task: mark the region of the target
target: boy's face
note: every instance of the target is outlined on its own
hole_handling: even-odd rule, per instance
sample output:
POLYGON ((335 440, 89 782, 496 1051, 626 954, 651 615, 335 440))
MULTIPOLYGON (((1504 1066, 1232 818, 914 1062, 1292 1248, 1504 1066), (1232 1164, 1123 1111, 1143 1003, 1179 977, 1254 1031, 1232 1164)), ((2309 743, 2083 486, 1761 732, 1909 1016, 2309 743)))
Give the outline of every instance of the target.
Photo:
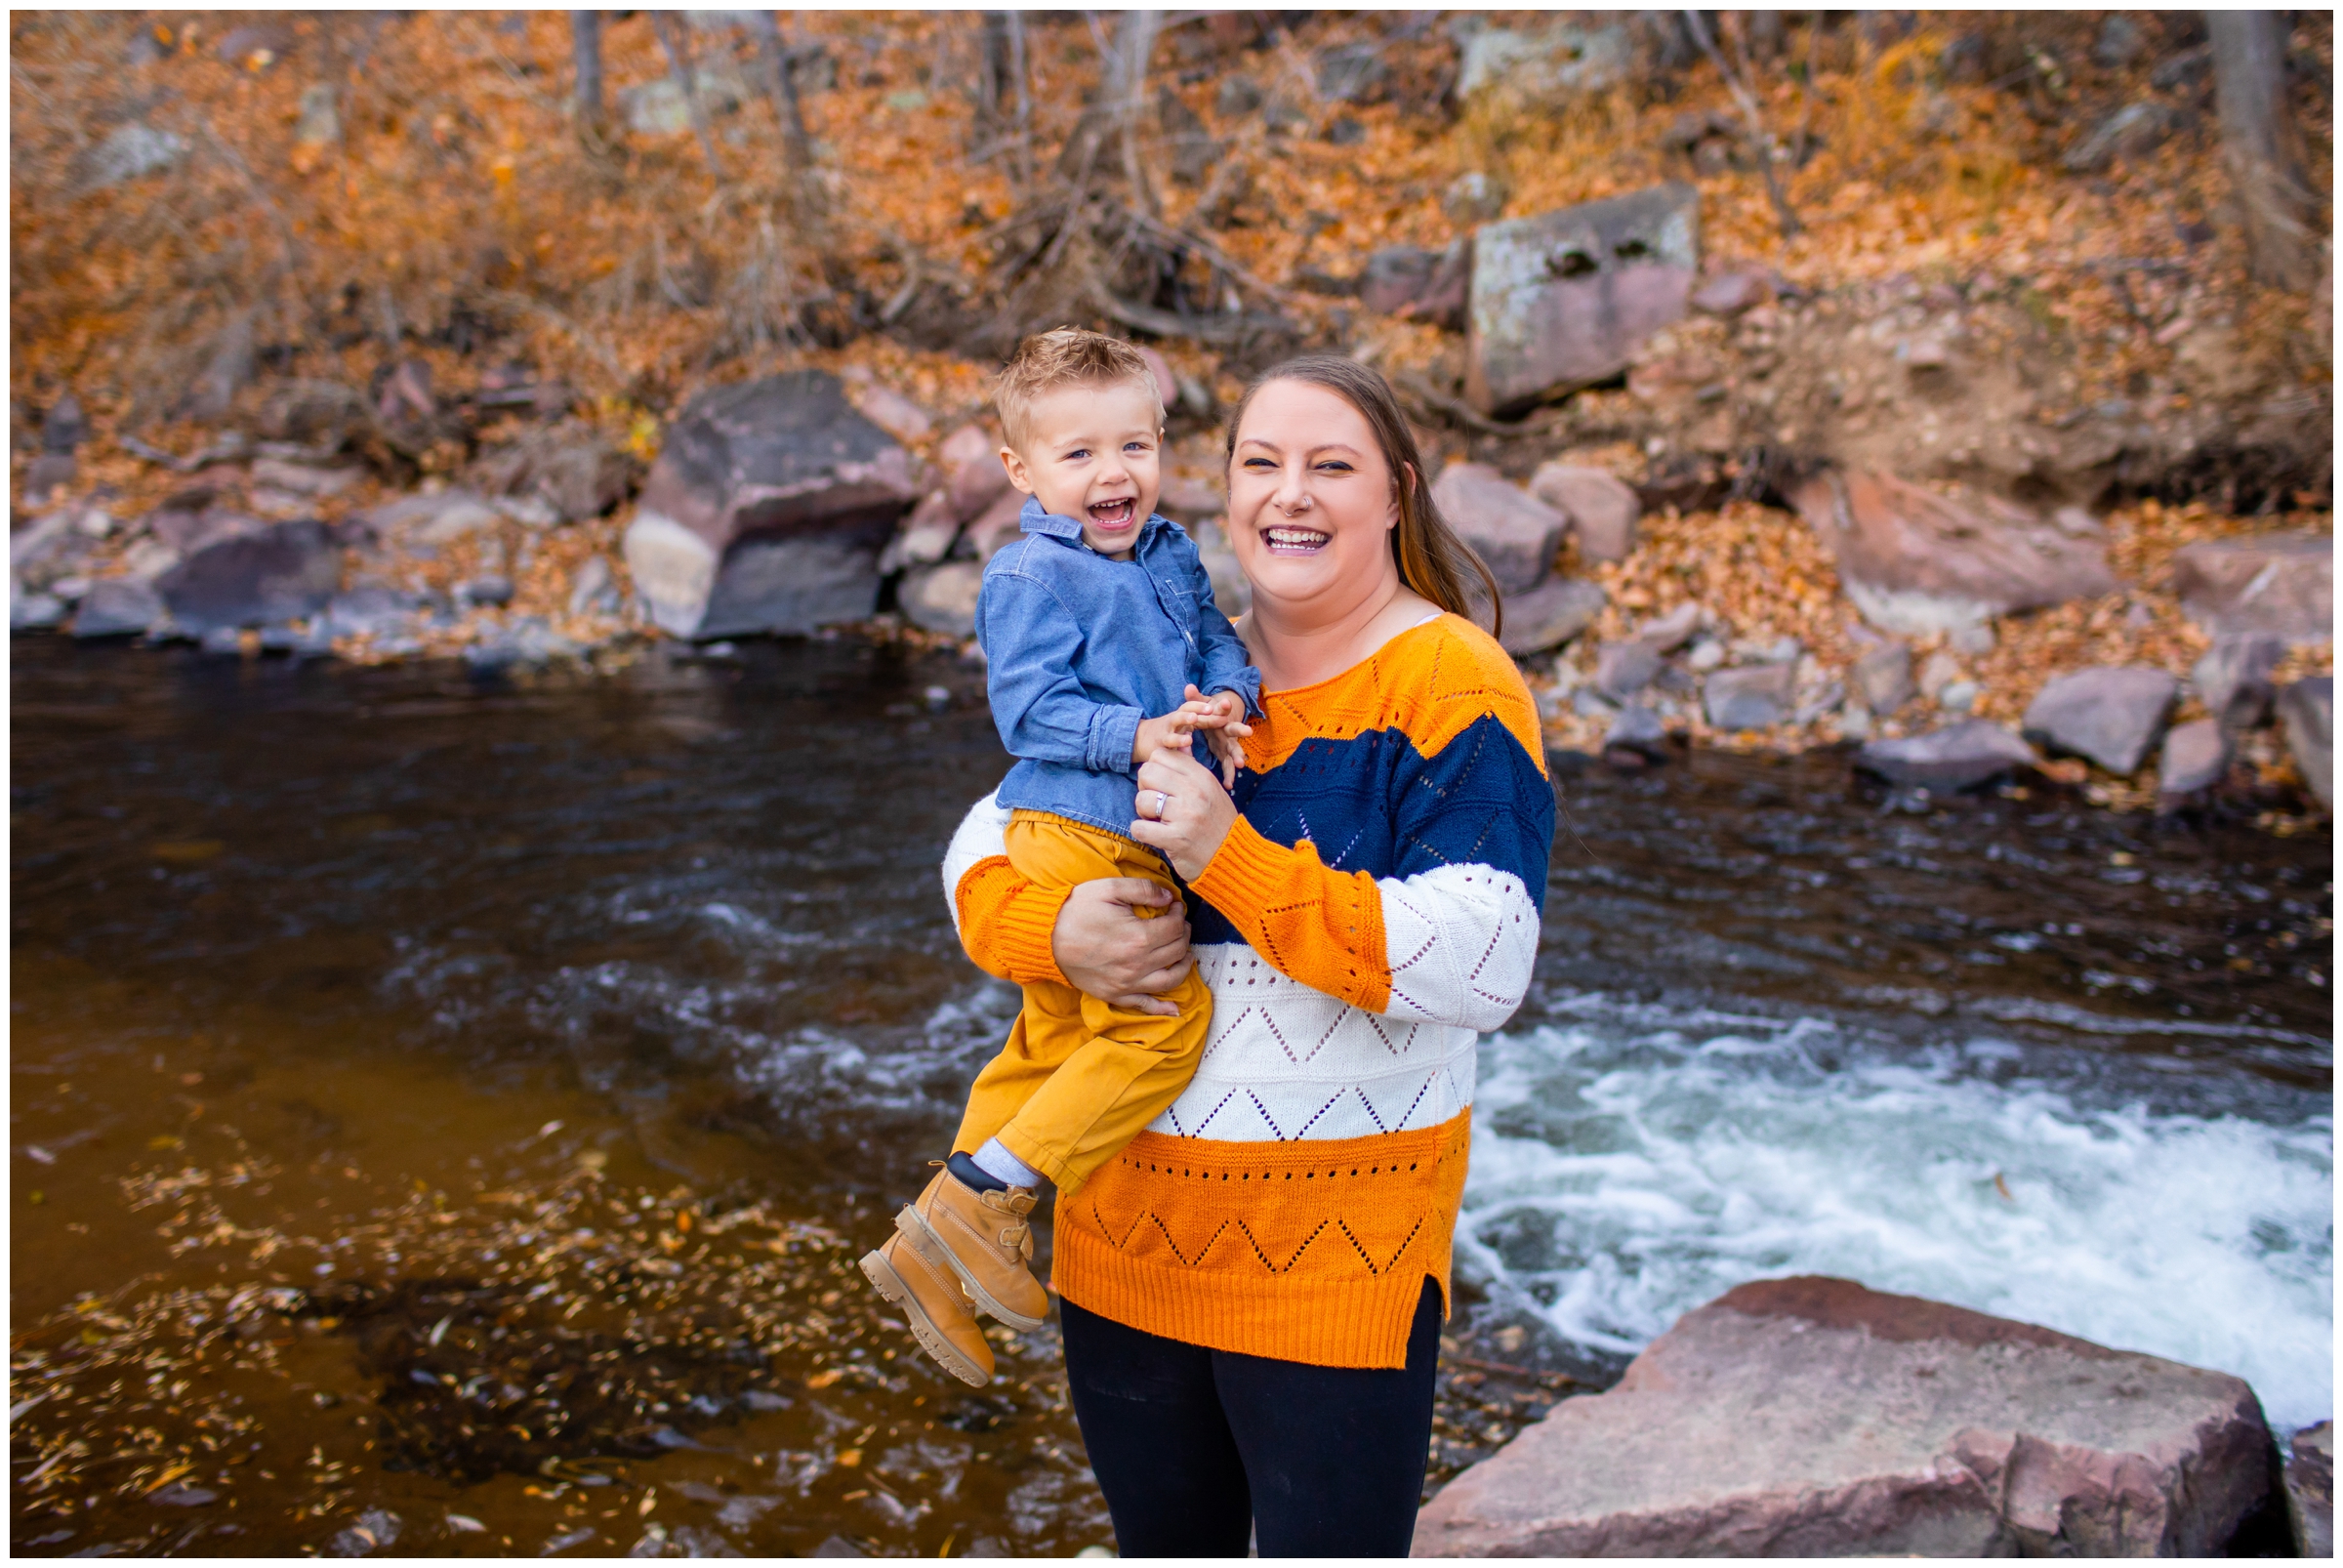
POLYGON ((1060 388, 1038 397, 1030 408, 1024 449, 1004 447, 1000 455, 1016 489, 1037 498, 1048 513, 1081 520, 1085 542, 1099 554, 1122 558, 1130 552, 1160 494, 1160 454, 1162 434, 1153 390, 1127 383, 1060 388))

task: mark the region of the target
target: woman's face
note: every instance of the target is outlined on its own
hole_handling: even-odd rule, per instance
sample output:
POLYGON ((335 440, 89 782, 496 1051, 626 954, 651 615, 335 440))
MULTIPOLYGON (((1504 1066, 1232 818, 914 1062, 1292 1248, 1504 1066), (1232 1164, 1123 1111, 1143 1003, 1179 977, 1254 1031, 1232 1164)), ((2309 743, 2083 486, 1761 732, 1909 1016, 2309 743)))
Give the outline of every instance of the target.
POLYGON ((1389 538, 1400 517, 1394 476, 1365 417, 1341 395, 1313 383, 1281 379, 1262 386, 1248 404, 1237 435, 1229 476, 1229 538, 1257 602, 1334 616, 1389 591, 1398 580, 1389 538))

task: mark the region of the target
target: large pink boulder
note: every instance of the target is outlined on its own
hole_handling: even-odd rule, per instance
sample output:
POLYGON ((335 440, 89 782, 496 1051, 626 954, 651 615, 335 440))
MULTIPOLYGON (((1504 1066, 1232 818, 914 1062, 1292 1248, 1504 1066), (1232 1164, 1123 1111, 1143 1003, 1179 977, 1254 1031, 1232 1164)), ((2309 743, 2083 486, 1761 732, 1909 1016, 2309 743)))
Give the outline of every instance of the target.
POLYGON ((1612 562, 1624 559, 1633 550, 1643 506, 1634 488, 1605 470, 1551 461, 1540 467, 1528 486, 1532 495, 1564 514, 1570 520, 1582 561, 1612 562))
POLYGON ((1454 1479, 1419 1514, 1413 1552, 1419 1556, 2215 1555, 2275 1494, 2276 1451, 2253 1391, 2238 1378, 2093 1344, 2053 1331, 1834 1279, 1809 1277, 1747 1284, 1688 1314, 1638 1357, 1611 1392, 1565 1401, 1495 1456, 1454 1479))
POLYGON ((1798 510, 1833 553, 1842 589, 1868 620, 1884 631, 1911 636, 1976 625, 2006 613, 2113 593, 2117 584, 2106 561, 2103 536, 2087 517, 2076 513, 2046 521, 2022 507, 1988 496, 1948 497, 1881 474, 1825 471, 1796 488, 1793 498, 1798 510))

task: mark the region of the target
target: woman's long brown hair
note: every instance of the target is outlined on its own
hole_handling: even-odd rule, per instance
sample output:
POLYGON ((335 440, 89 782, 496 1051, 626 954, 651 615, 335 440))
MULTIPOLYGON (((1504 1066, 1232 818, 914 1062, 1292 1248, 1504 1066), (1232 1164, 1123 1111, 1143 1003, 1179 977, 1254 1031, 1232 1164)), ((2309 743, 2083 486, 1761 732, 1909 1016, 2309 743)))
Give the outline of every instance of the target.
POLYGON ((1502 597, 1488 566, 1441 515, 1429 492, 1429 483, 1415 435, 1386 380, 1378 372, 1352 359, 1333 354, 1310 354, 1288 359, 1263 373, 1247 389, 1227 427, 1227 460, 1233 463, 1235 443, 1247 408, 1261 388, 1275 381, 1293 380, 1324 388, 1344 399, 1367 420, 1396 485, 1400 518, 1391 535, 1391 551, 1404 585, 1448 612, 1474 619, 1471 580, 1476 575, 1492 611, 1492 635, 1502 637, 1502 597))

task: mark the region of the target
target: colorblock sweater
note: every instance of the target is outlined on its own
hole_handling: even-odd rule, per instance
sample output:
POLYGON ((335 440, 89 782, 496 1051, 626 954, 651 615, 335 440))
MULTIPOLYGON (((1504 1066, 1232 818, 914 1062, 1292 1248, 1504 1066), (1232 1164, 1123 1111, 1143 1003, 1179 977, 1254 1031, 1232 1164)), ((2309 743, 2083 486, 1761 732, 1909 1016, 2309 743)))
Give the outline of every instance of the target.
MULTIPOLYGON (((1056 1214, 1053 1286, 1068 1300, 1131 1327, 1204 1346, 1330 1366, 1398 1368, 1423 1277, 1448 1285, 1452 1236, 1465 1173, 1478 1035, 1505 1023, 1526 994, 1537 950, 1555 806, 1534 703, 1507 654, 1468 620, 1443 614, 1399 635, 1352 670, 1310 687, 1264 693, 1235 795, 1241 817, 1187 895, 1195 957, 1214 999, 1211 1034, 1195 1077, 1175 1102, 1056 1214)), ((1049 947, 1063 896, 1021 882, 1001 852, 1007 812, 989 796, 969 813, 948 851, 943 874, 964 944, 981 967, 1011 981, 1063 980, 1049 947)))

